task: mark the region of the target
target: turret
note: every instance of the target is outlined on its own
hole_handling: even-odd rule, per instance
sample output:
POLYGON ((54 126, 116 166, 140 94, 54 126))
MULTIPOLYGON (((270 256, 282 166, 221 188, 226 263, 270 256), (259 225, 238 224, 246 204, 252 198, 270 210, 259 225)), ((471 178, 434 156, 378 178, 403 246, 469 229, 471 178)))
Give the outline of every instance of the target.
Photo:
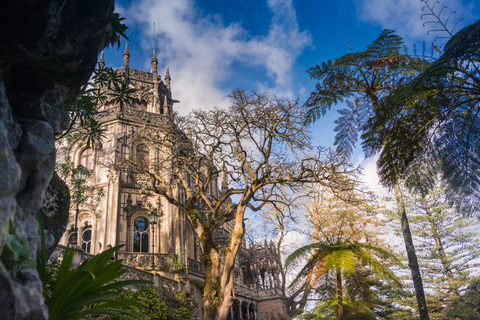
POLYGON ((164 95, 163 111, 163 114, 169 114, 169 108, 167 95, 164 95))
POLYGON ((103 69, 105 66, 104 53, 102 50, 100 57, 99 62, 98 60, 98 65, 100 69, 103 69))
POLYGON ((151 64, 152 68, 151 72, 153 77, 153 81, 155 81, 157 80, 158 72, 157 70, 158 62, 156 55, 156 51, 154 49, 153 51, 153 56, 151 60, 151 64))
POLYGON ((225 162, 223 161, 222 160, 222 165, 220 177, 221 181, 221 191, 225 193, 228 188, 228 176, 226 172, 227 171, 225 162))
POLYGON ((171 84, 170 86, 171 79, 169 71, 169 68, 166 68, 165 83, 169 91, 171 91, 171 84))
POLYGON ((129 48, 128 43, 126 43, 125 50, 123 54, 123 65, 124 73, 125 77, 128 77, 129 71, 129 59, 130 55, 129 52, 129 48))

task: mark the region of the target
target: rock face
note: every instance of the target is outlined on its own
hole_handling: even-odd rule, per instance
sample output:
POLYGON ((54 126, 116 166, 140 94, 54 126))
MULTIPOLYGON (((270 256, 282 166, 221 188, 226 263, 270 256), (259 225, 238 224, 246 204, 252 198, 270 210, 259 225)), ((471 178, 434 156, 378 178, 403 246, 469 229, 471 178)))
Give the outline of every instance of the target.
MULTIPOLYGON (((69 119, 65 109, 73 101, 81 85, 87 81, 96 63, 98 54, 110 40, 111 30, 111 15, 113 11, 113 0, 7 0, 2 2, 0 13, 0 176, 2 180, 0 190, 0 254, 4 249, 8 233, 9 220, 14 223, 16 237, 26 236, 32 249, 29 259, 34 260, 38 244, 37 225, 34 215, 41 207, 45 191, 53 175, 55 163, 54 137, 68 127, 69 119)), ((47 310, 43 301, 42 286, 35 268, 22 268, 15 278, 11 277, 4 265, 0 262, 0 319, 47 319, 47 310)))

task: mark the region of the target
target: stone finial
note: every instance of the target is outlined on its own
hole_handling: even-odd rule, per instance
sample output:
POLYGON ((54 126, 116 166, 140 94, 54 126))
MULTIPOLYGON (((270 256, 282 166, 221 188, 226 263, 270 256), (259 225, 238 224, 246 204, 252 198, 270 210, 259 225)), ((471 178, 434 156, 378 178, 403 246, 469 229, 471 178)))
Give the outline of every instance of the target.
POLYGON ((169 114, 169 108, 167 95, 164 96, 163 110, 163 114, 169 114))
POLYGON ((151 71, 154 78, 155 81, 158 74, 157 70, 158 62, 156 55, 156 51, 154 49, 153 51, 153 56, 151 62, 152 67, 152 71, 151 71))
POLYGON ((123 67, 124 69, 128 69, 129 67, 129 59, 130 55, 129 52, 129 48, 128 43, 126 43, 125 50, 123 54, 124 59, 123 62, 123 67))
POLYGON ((98 65, 101 70, 102 69, 105 67, 104 52, 102 51, 100 55, 100 60, 99 58, 98 65))
POLYGON ((169 68, 166 68, 165 83, 168 89, 171 91, 171 84, 170 86, 171 79, 169 71, 169 68))
POLYGON ((227 170, 226 166, 225 161, 222 161, 222 165, 220 177, 221 181, 221 189, 224 193, 228 188, 228 179, 227 170))

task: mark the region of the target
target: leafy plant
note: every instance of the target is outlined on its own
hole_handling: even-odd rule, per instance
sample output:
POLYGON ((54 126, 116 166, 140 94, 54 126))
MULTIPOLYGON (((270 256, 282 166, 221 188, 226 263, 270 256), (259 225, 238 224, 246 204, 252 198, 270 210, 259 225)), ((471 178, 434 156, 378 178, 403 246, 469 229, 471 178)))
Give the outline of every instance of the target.
POLYGON ((325 282, 330 279, 332 283, 335 281, 336 290, 329 289, 330 295, 318 305, 318 312, 322 313, 332 308, 330 314, 336 314, 339 320, 348 319, 348 313, 344 309, 344 305, 350 305, 356 313, 373 315, 372 309, 373 294, 370 283, 370 278, 374 275, 391 282, 398 286, 402 285, 393 273, 382 262, 378 261, 375 255, 379 256, 382 260, 389 260, 395 263, 399 263, 398 259, 392 254, 378 247, 372 245, 359 243, 344 243, 328 244, 324 242, 318 242, 301 247, 288 256, 285 263, 285 268, 294 261, 303 257, 308 253, 314 251, 305 264, 290 286, 293 286, 302 278, 310 276, 314 274, 322 276, 325 282), (347 295, 344 297, 344 281, 346 286, 347 295))
POLYGON ((15 278, 19 270, 24 267, 36 267, 36 262, 29 259, 29 255, 32 250, 28 242, 28 239, 23 235, 14 234, 15 232, 12 220, 9 220, 9 232, 6 243, 1 255, 0 259, 3 264, 6 268, 11 276, 15 278))
MULTIPOLYGON (((143 320, 167 320, 169 315, 167 309, 166 303, 160 300, 159 295, 157 289, 147 286, 146 286, 135 292, 131 290, 119 290, 119 295, 112 300, 127 299, 132 300, 137 302, 140 308, 134 307, 129 309, 135 312, 140 315, 143 320)), ((114 316, 113 316, 109 318, 112 320, 120 319, 114 316)))
POLYGON ((152 284, 150 281, 140 280, 133 280, 115 281, 127 270, 121 270, 122 264, 122 259, 109 263, 111 255, 122 246, 117 246, 103 252, 84 262, 76 269, 71 269, 74 252, 73 248, 67 247, 65 251, 64 257, 60 266, 52 289, 51 296, 46 296, 46 304, 49 310, 49 319, 54 320, 58 319, 67 320, 84 319, 87 315, 98 314, 116 316, 121 319, 141 319, 138 315, 132 311, 121 309, 121 307, 139 307, 138 303, 132 300, 127 299, 111 300, 120 293, 113 289, 116 289, 132 285, 152 284))
POLYGON ((121 22, 127 18, 121 17, 119 13, 112 13, 111 16, 111 24, 112 26, 110 38, 110 44, 112 47, 116 45, 118 50, 120 47, 120 40, 122 37, 127 40, 129 40, 125 33, 128 28, 129 27, 124 24, 121 22))
POLYGON ((169 256, 172 260, 172 261, 169 265, 169 270, 172 272, 183 272, 181 271, 185 270, 185 266, 182 261, 181 261, 184 254, 184 252, 181 252, 177 254, 175 253, 169 255, 169 256))
POLYGON ((102 138, 105 134, 105 129, 100 128, 102 124, 95 117, 98 113, 99 107, 106 104, 119 105, 122 109, 126 106, 130 106, 133 99, 131 95, 137 90, 133 88, 130 88, 117 71, 110 67, 105 67, 102 57, 97 67, 94 71, 91 81, 80 88, 80 92, 72 105, 67 108, 70 118, 70 124, 67 130, 55 139, 58 140, 66 137, 69 144, 80 143, 85 142, 87 147, 95 146, 95 143, 101 143, 102 138))

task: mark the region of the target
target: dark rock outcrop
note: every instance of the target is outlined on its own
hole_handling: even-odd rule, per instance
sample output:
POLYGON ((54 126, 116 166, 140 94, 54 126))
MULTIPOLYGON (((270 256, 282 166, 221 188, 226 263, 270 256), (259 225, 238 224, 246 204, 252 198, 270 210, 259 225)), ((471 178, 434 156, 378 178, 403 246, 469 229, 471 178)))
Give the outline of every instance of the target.
MULTIPOLYGON (((13 221, 17 237, 26 236, 32 249, 29 259, 34 260, 38 244, 37 224, 34 216, 42 204, 45 191, 53 175, 55 162, 55 152, 54 137, 68 126, 69 121, 66 109, 73 101, 81 85, 87 81, 96 63, 97 56, 110 40, 113 0, 7 0, 2 2, 0 13, 0 177, 2 181, 0 189, 0 254, 3 250, 8 234, 8 220, 13 221)), ((47 319, 47 311, 43 301, 42 286, 35 268, 22 268, 14 279, 9 274, 4 265, 0 262, 0 319, 47 319)))
POLYGON ((46 251, 46 259, 48 260, 51 255, 56 248, 66 229, 66 225, 68 221, 70 205, 70 195, 68 187, 64 181, 55 172, 46 191, 43 204, 41 209, 41 213, 44 226, 44 235, 46 251))

